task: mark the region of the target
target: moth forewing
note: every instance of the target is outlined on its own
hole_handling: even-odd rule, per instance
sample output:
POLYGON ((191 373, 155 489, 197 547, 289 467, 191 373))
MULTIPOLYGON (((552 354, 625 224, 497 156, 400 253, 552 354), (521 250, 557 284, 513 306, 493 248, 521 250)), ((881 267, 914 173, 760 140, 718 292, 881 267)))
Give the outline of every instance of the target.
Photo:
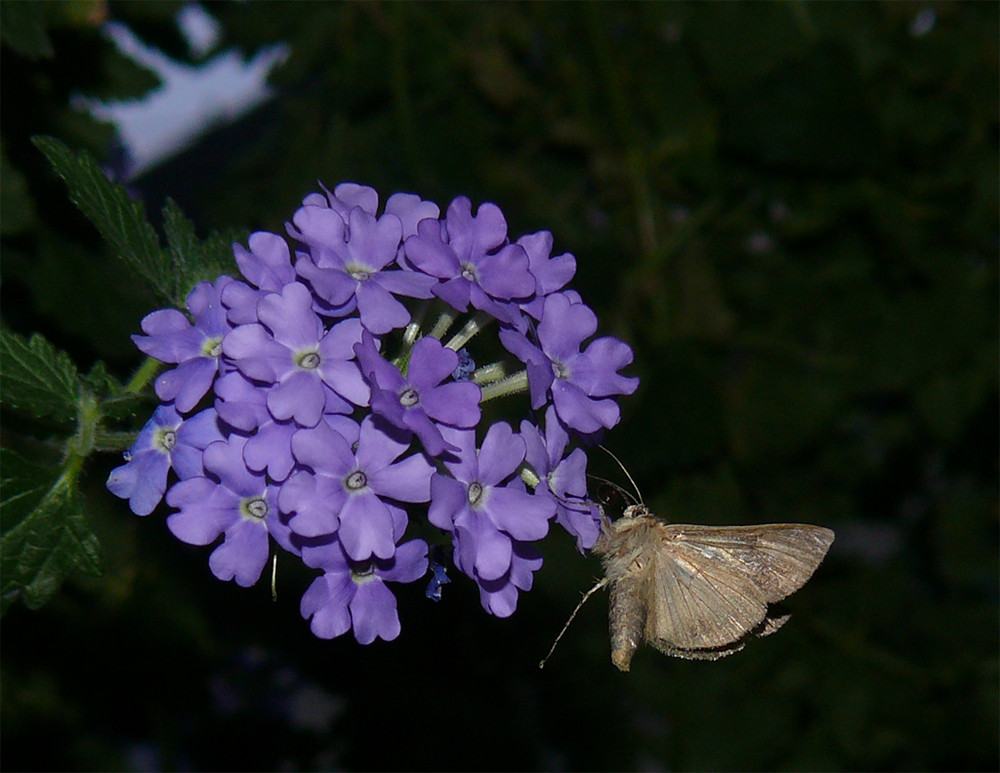
POLYGON ((705 561, 719 562, 733 570, 738 568, 751 579, 764 595, 764 599, 770 603, 779 601, 802 587, 819 565, 834 540, 834 533, 826 528, 804 524, 771 524, 744 526, 715 526, 672 524, 662 524, 665 542, 675 553, 679 553, 690 560, 703 556, 705 561))

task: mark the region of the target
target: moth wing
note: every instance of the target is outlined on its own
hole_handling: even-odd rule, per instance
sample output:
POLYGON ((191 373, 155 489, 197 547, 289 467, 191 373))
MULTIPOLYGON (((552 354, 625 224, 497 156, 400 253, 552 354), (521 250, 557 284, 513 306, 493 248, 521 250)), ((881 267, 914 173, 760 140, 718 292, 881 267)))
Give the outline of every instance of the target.
POLYGON ((747 634, 768 635, 782 624, 767 626, 768 604, 779 601, 802 586, 816 569, 833 540, 833 532, 821 527, 799 524, 783 524, 729 527, 671 524, 662 524, 660 542, 653 569, 653 601, 648 610, 645 635, 652 644, 666 653, 683 657, 715 659, 739 650, 747 634))
POLYGON ((734 568, 738 565, 760 590, 767 602, 774 603, 786 597, 803 586, 822 561, 834 539, 834 532, 822 527, 805 524, 773 524, 721 527, 698 525, 664 524, 663 529, 663 541, 682 556, 721 561, 734 568))
POLYGON ((766 617, 767 603, 757 587, 743 572, 736 571, 716 558, 708 558, 700 551, 690 551, 684 542, 674 546, 666 542, 657 555, 652 571, 652 601, 647 610, 645 637, 652 644, 669 655, 681 655, 684 651, 713 650, 733 645, 761 623, 766 617))

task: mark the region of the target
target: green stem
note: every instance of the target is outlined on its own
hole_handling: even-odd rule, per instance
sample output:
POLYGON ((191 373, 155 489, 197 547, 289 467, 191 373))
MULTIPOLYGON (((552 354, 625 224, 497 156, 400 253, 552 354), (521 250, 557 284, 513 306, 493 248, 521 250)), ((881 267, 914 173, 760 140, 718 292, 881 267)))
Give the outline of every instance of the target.
POLYGON ((446 347, 458 351, 466 343, 479 332, 496 319, 493 316, 479 310, 465 325, 459 333, 455 335, 447 342, 446 347))
POLYGON ((506 365, 502 362, 496 362, 489 365, 484 366, 474 371, 470 379, 481 386, 498 381, 507 375, 506 365))
POLYGON ((482 388, 482 397, 480 402, 484 403, 489 400, 504 396, 521 392, 527 391, 528 387, 527 371, 523 370, 505 378, 495 382, 488 384, 482 388))
POLYGON ((455 320, 457 315, 455 311, 447 309, 440 316, 429 334, 432 337, 440 339, 445 335, 455 320))
POLYGON ((126 387, 126 392, 131 393, 139 392, 148 385, 152 381, 156 374, 161 363, 155 359, 150 357, 145 360, 126 387))

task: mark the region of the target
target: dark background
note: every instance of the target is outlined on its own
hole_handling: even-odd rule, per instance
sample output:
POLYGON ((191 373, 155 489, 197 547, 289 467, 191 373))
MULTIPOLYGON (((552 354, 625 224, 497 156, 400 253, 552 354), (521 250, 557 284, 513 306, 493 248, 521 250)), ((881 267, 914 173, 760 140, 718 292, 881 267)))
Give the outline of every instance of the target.
MULTIPOLYGON (((395 642, 318 641, 297 612, 311 572, 281 563, 276 605, 265 582, 249 590, 213 580, 207 552, 173 540, 158 513, 140 520, 102 487, 117 456, 93 457, 85 477, 90 517, 102 540, 104 578, 70 582, 40 611, 15 605, 2 622, 2 767, 7 770, 161 769, 172 770, 427 769, 542 770, 996 770, 998 766, 998 406, 997 373, 998 7, 996 3, 212 4, 228 45, 247 51, 283 39, 293 54, 273 78, 279 96, 265 108, 130 184, 156 220, 164 195, 174 197, 199 227, 280 231, 305 193, 346 180, 419 193, 443 205, 459 194, 501 205, 514 236, 546 227, 580 265, 574 285, 599 314, 603 330, 633 345, 641 389, 622 401, 623 421, 604 441, 625 461, 653 509, 674 521, 703 523, 810 522, 835 528, 838 540, 810 584, 790 599, 793 621, 779 633, 722 662, 686 662, 641 650, 627 675, 610 665, 604 595, 586 605, 544 672, 536 666, 573 606, 601 569, 555 531, 542 545, 547 562, 511 619, 485 615, 471 581, 457 576, 438 605, 424 599, 421 584, 398 588, 402 634, 395 642)), ((47 133, 113 162, 111 131, 68 107, 71 95, 139 96, 156 81, 123 60, 93 26, 102 15, 127 22, 149 42, 182 59, 188 55, 171 21, 177 3, 73 3, 50 5, 52 58, 35 59, 3 46, 3 324, 22 333, 41 331, 85 368, 101 358, 123 379, 141 360, 128 339, 154 301, 104 248, 28 138, 47 133)), ((593 471, 624 483, 609 459, 591 454, 593 471)))

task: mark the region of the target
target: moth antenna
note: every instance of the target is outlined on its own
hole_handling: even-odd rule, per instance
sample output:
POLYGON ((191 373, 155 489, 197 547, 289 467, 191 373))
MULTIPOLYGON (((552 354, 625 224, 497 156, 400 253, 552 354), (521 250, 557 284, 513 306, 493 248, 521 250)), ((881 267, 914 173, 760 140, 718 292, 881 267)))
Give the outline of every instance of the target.
POLYGON ((565 633, 580 609, 593 593, 605 586, 608 582, 607 578, 604 578, 584 594, 581 600, 571 614, 556 638, 547 654, 539 663, 539 669, 543 669, 545 664, 553 653, 559 641, 565 633))
POLYGON ((633 486, 638 497, 638 501, 641 505, 643 499, 636 483, 624 465, 613 452, 610 451, 607 447, 600 445, 599 447, 611 456, 622 470, 630 482, 633 486))

